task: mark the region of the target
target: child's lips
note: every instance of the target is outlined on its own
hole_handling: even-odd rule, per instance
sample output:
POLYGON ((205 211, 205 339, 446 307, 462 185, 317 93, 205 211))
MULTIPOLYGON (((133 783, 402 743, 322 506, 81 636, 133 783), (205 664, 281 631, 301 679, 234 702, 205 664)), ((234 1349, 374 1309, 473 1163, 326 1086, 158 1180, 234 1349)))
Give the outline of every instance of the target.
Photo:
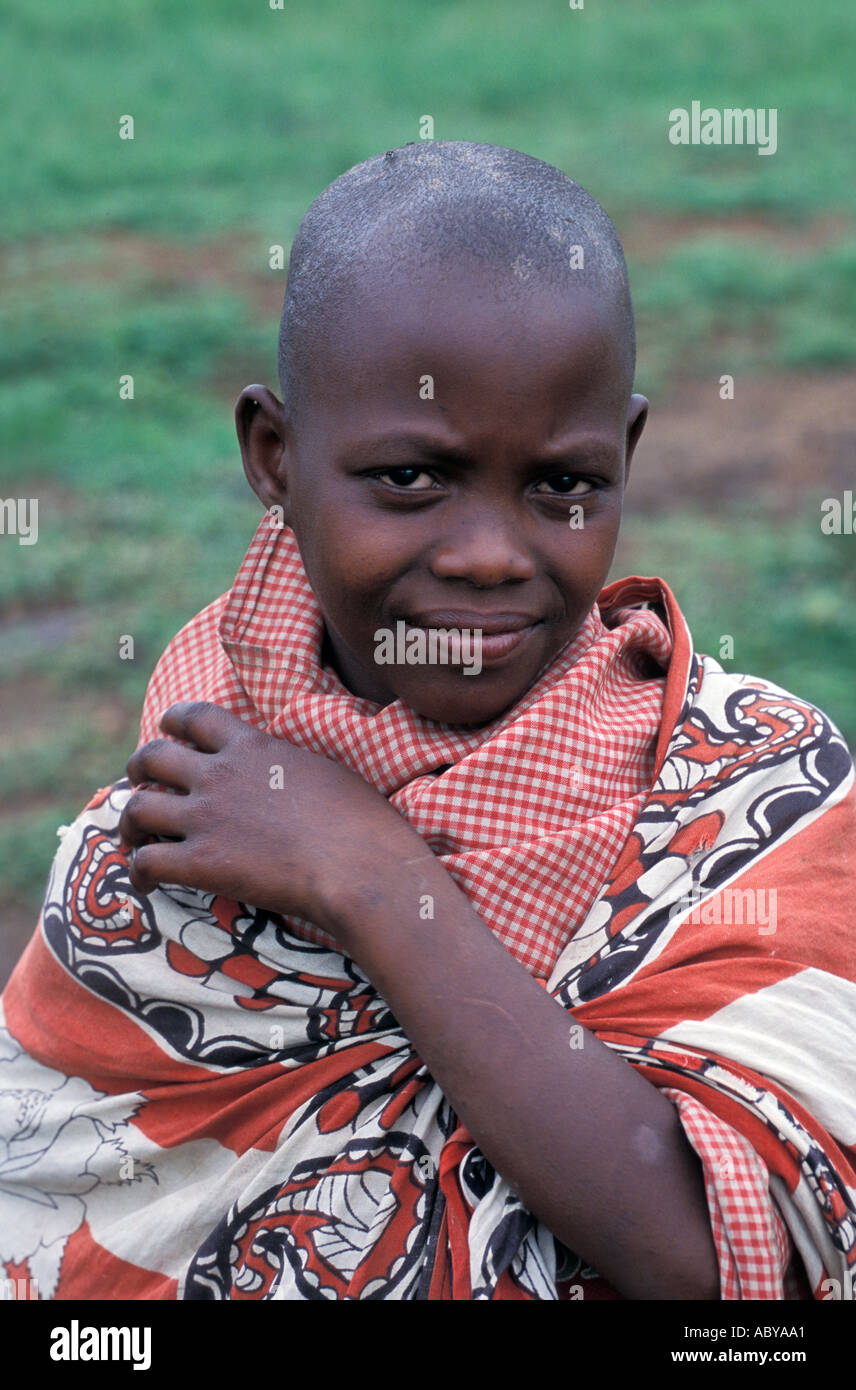
POLYGON ((484 637, 512 633, 538 624, 540 620, 536 615, 520 612, 500 612, 480 613, 472 611, 435 611, 407 616, 405 620, 409 626, 426 629, 435 628, 481 631, 484 637))
POLYGON ((502 633, 482 635, 480 647, 483 666, 499 659, 518 649, 534 631, 539 624, 535 623, 526 627, 502 633))
POLYGON ((476 650, 480 653, 482 666, 499 661, 523 645, 542 620, 533 615, 520 613, 496 613, 484 614, 457 611, 451 612, 421 614, 406 620, 408 628, 457 630, 478 634, 476 650))

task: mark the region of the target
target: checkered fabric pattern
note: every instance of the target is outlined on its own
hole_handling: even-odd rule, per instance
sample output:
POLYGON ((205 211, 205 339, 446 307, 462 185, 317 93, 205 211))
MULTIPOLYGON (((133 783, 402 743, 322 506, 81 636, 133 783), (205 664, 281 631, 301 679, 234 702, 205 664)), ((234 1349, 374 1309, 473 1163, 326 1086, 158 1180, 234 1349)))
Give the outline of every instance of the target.
MULTIPOLYGON (((851 1108, 853 832, 856 797, 852 762, 840 736, 816 708, 754 677, 732 675, 696 652, 679 608, 661 580, 620 580, 606 589, 576 637, 509 712, 482 731, 431 724, 396 701, 383 708, 354 698, 322 661, 323 622, 290 535, 263 521, 233 589, 192 622, 169 648, 152 681, 142 736, 152 737, 163 709, 177 699, 218 701, 260 727, 352 766, 413 821, 504 943, 566 1010, 665 1092, 701 1160, 723 1299, 854 1297, 856 1185, 851 1108), (701 848, 725 868, 726 886, 699 867, 709 906, 737 884, 782 895, 774 946, 749 922, 712 912, 701 933, 683 908, 685 871, 701 848)), ((49 1296, 352 1298, 564 1298, 544 1256, 546 1237, 460 1126, 449 1136, 446 1101, 374 993, 334 955, 325 961, 244 905, 173 885, 130 907, 118 826, 128 786, 104 787, 61 838, 40 926, 3 996, 0 1020, 15 1069, 12 1095, 51 1090, 51 1106, 32 1131, 52 1150, 49 1175, 19 1164, 2 1194, 0 1265, 38 1278, 49 1296), (116 1144, 155 1175, 164 1219, 152 1224, 150 1184, 116 1187, 100 1154, 116 1144), (95 1133, 80 1141, 81 1094, 95 1133), (81 1141, 93 1179, 81 1197, 81 1141), (440 1182, 442 1208, 425 1187, 440 1182), (321 1201, 324 1226, 310 1218, 321 1201)), ((617 1294, 576 1260, 586 1298, 617 1294)))
MULTIPOLYGON (((673 641, 663 621, 649 608, 593 608, 577 635, 510 711, 478 731, 424 720, 400 700, 383 707, 352 695, 320 658, 325 625, 290 529, 274 529, 266 517, 258 528, 232 590, 199 615, 172 642, 151 680, 143 717, 142 741, 154 737, 162 712, 177 699, 210 699, 272 734, 343 763, 382 791, 429 845, 497 936, 530 972, 543 978, 586 916, 638 818, 654 775, 654 751, 661 722, 665 677, 651 672, 668 666, 673 641)), ((331 945, 324 932, 308 923, 288 918, 290 929, 307 939, 331 945)))
POLYGON ((693 1097, 670 1087, 661 1092, 676 1105, 686 1136, 702 1162, 713 1237, 720 1267, 721 1295, 722 1300, 780 1300, 800 1297, 796 1272, 791 1268, 795 1253, 791 1238, 770 1194, 767 1168, 747 1140, 693 1097))
MULTIPOLYGON (((511 711, 477 733, 422 720, 400 700, 383 708, 350 694, 332 669, 322 666, 323 616, 306 578, 292 532, 273 529, 266 518, 258 529, 232 590, 203 611, 174 640, 150 681, 140 739, 154 738, 161 713, 176 699, 211 699, 272 734, 345 763, 384 792, 432 848, 500 939, 531 972, 543 978, 590 908, 639 815, 653 776, 654 748, 661 721, 664 678, 647 674, 651 662, 668 665, 672 637, 657 615, 648 608, 594 609, 573 641, 511 711)), ((719 1259, 723 1299, 779 1299, 789 1296, 786 1274, 794 1249, 770 1195, 766 1167, 739 1133, 684 1092, 668 1089, 689 1139, 702 1161, 713 1235, 719 1259)), ((329 944, 326 935, 311 924, 291 918, 290 927, 300 936, 329 944)))

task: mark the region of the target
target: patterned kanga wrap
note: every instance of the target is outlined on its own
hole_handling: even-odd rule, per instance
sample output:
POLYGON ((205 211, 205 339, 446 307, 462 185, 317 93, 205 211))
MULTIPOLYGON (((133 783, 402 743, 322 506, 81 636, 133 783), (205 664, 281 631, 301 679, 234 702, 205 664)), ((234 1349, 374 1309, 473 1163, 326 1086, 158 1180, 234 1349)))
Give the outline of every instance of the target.
MULTIPOLYGON (((764 681, 730 674, 694 651, 677 603, 659 579, 628 579, 609 586, 577 635, 510 712, 478 731, 433 724, 397 701, 383 708, 352 696, 321 660, 322 619, 290 532, 260 525, 233 589, 191 622, 168 648, 150 684, 141 738, 153 737, 161 712, 176 699, 210 699, 290 742, 336 758, 377 786, 425 839, 502 942, 569 1012, 670 1097, 703 1164, 724 1297, 788 1297, 784 1269, 795 1249, 802 1296, 853 1299, 856 1258, 856 959, 853 766, 840 735, 818 709, 764 681)), ((8 1279, 36 1279, 42 1298, 544 1299, 616 1296, 521 1205, 466 1132, 380 996, 357 966, 313 925, 170 884, 142 899, 131 889, 116 827, 130 787, 123 780, 99 792, 61 840, 37 931, 5 992, 0 1013, 0 1267, 8 1279)))

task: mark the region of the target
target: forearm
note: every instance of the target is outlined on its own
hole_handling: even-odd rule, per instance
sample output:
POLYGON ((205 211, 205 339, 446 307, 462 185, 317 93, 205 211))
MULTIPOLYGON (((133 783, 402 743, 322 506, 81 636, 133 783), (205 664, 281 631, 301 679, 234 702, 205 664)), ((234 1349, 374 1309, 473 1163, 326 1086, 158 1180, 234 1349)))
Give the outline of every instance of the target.
POLYGON ((436 858, 418 851, 411 857, 365 866, 333 908, 330 923, 343 945, 377 987, 476 1143, 524 1204, 559 1238, 628 1298, 714 1299, 719 1297, 719 1275, 699 1161, 687 1141, 673 1105, 617 1054, 580 1026, 499 943, 436 858), (433 898, 433 920, 420 920, 422 895, 433 898))

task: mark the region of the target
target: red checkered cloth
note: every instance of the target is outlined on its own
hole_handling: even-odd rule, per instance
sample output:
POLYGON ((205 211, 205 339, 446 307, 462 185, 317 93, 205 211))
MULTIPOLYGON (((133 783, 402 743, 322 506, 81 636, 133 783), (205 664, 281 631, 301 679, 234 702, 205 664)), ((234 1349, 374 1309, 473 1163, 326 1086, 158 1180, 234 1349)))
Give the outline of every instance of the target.
POLYGON ((811 1297, 799 1276, 792 1240, 769 1192, 769 1171, 745 1138, 695 1099, 673 1088, 664 1088, 663 1093, 676 1105, 685 1134, 703 1165, 706 1194, 720 1272, 722 1300, 778 1300, 811 1297))
MULTIPOLYGON (((397 701, 382 708, 353 696, 322 660, 323 621, 290 534, 262 521, 234 587, 179 634, 152 677, 142 737, 154 735, 163 708, 178 699, 214 700, 275 735, 343 762, 380 790, 424 837, 500 940, 565 1009, 670 1098, 702 1163, 724 1298, 847 1297, 856 1294, 856 1171, 852 1140, 854 772, 846 746, 822 713, 795 696, 694 653, 684 617, 661 580, 620 580, 608 588, 574 640, 505 716, 478 731, 431 723, 397 701), (731 915, 733 893, 767 909, 731 915)), ((0 1267, 37 1280, 46 1297, 553 1299, 562 1296, 574 1260, 524 1208, 460 1125, 451 1135, 447 1102, 372 986, 336 949, 320 953, 250 906, 170 884, 141 900, 131 893, 118 827, 130 790, 124 780, 99 792, 63 836, 49 880, 40 927, 1 1001, 9 1095, 48 1094, 52 1103, 21 1130, 14 1103, 3 1136, 11 1152, 48 1154, 47 1161, 12 1164, 0 1195, 0 1267), (115 1183, 117 1153, 132 1163, 134 1182, 115 1183), (163 1219, 151 1222, 152 1182, 163 1219)), ((596 1298, 604 1281, 578 1268, 596 1298)), ((311 925, 291 921, 293 933, 318 939, 311 925)))
MULTIPOLYGON (((292 531, 273 528, 266 517, 259 527, 231 592, 219 599, 183 629, 167 650, 150 683, 142 724, 141 740, 155 736, 159 715, 177 698, 208 698, 295 744, 343 761, 384 791, 428 843, 509 949, 531 972, 544 976, 594 900, 638 817, 654 773, 654 751, 662 715, 664 677, 642 677, 645 655, 667 666, 672 644, 669 631, 651 608, 612 608, 606 625, 596 607, 562 657, 511 712, 476 734, 444 728, 420 717, 400 701, 384 708, 350 694, 332 669, 322 667, 323 616, 306 578, 292 531), (519 777, 527 744, 556 750, 550 766, 533 754, 529 779, 519 777), (573 875, 556 882, 558 855, 573 861, 573 875), (439 782, 430 774, 450 763, 439 782)), ((723 1298, 780 1298, 793 1245, 770 1199, 766 1168, 738 1133, 686 1094, 670 1090, 689 1138, 703 1163, 713 1232, 720 1264, 723 1298)), ((323 931, 292 918, 292 930, 308 939, 326 941, 323 931)))
MULTIPOLYGON (((142 722, 141 741, 155 737, 162 712, 176 700, 209 699, 276 736, 345 764, 383 792, 428 844, 497 936, 529 971, 543 978, 585 917, 628 838, 649 793, 662 718, 664 675, 672 649, 671 633, 652 609, 613 604, 607 613, 594 608, 573 640, 510 711, 477 731, 427 721, 399 700, 383 707, 350 694, 334 671, 322 664, 323 615, 305 574, 294 535, 265 517, 258 528, 232 590, 193 619, 170 644, 150 681, 142 722)), ((334 945, 319 927, 288 917, 289 928, 308 940, 334 945)))
MULTIPOLYGON (((606 625, 596 607, 561 659, 505 717, 477 733, 450 730, 423 719, 399 701, 384 708, 352 696, 332 669, 322 667, 323 616, 306 578, 292 531, 272 527, 267 517, 258 529, 232 591, 212 604, 177 635, 151 679, 142 724, 142 742, 156 735, 159 716, 176 699, 206 697, 290 742, 344 762, 384 791, 426 840, 509 949, 531 972, 544 976, 589 909, 637 819, 653 778, 655 741, 661 724, 664 677, 642 676, 645 655, 666 666, 671 652, 671 634, 651 608, 612 608, 606 625), (533 753, 529 778, 521 778, 526 745, 556 750, 550 764, 533 753), (556 879, 558 856, 573 864, 573 875, 556 879), (443 764, 453 764, 438 782, 432 774, 443 764)), ((736 1131, 686 1094, 668 1089, 703 1168, 724 1299, 784 1298, 783 1281, 794 1248, 769 1194, 767 1169, 736 1131)), ((323 931, 292 918, 291 929, 308 940, 327 941, 323 931)))

